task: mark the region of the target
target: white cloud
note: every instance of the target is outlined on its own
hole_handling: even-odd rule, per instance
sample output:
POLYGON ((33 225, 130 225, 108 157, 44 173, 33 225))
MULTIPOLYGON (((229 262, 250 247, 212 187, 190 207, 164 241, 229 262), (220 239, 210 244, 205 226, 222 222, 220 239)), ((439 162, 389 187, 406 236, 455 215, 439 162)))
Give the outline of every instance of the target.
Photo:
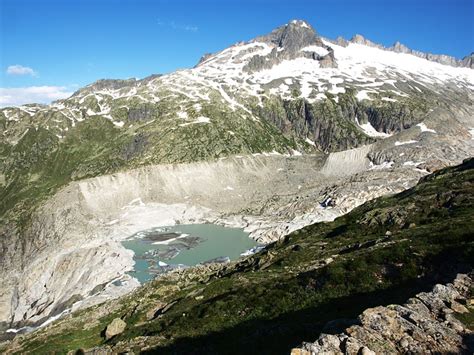
POLYGON ((195 26, 187 24, 179 24, 173 21, 167 22, 163 22, 165 21, 158 20, 157 22, 159 26, 164 26, 172 28, 174 30, 178 30, 192 32, 196 32, 200 29, 196 26, 195 26))
POLYGON ((37 74, 32 68, 23 66, 18 64, 16 65, 12 65, 7 68, 6 73, 10 75, 26 75, 37 76, 37 74))
POLYGON ((30 103, 38 103, 47 104, 53 101, 66 98, 72 95, 72 92, 68 91, 68 87, 58 86, 30 86, 32 87, 12 88, 0 88, 0 107, 11 106, 17 106, 30 103))

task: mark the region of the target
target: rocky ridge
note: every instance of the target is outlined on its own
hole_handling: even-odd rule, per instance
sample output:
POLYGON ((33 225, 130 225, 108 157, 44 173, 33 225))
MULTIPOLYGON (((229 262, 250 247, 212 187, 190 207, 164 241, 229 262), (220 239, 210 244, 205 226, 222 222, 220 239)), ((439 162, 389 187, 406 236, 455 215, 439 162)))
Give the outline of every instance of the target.
POLYGON ((335 40, 329 40, 332 42, 345 47, 350 43, 354 43, 389 51, 408 54, 434 62, 455 67, 462 67, 473 68, 472 53, 461 59, 456 58, 448 55, 427 53, 421 51, 413 50, 409 48, 397 40, 391 47, 385 47, 382 45, 371 41, 360 34, 356 34, 348 41, 340 36, 335 40))
POLYGON ((340 334, 321 334, 314 343, 303 343, 301 347, 292 350, 291 355, 329 354, 368 354, 395 353, 446 353, 471 354, 474 350, 474 331, 458 320, 456 314, 473 313, 474 301, 472 292, 474 284, 471 275, 459 274, 452 283, 445 285, 437 284, 432 291, 420 293, 402 305, 381 306, 365 310, 358 318, 357 324, 350 327, 340 334))

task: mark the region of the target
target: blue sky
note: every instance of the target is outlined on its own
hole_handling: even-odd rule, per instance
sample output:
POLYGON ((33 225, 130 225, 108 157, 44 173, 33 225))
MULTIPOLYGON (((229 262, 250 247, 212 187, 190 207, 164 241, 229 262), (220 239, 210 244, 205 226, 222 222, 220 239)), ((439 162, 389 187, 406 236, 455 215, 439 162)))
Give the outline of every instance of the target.
POLYGON ((193 66, 205 52, 213 52, 223 49, 236 42, 267 33, 292 19, 303 19, 312 24, 321 35, 332 38, 340 35, 349 38, 358 33, 376 42, 389 46, 398 40, 414 49, 463 57, 474 50, 474 0, 239 0, 154 0, 0 0, 1 29, 0 34, 0 106, 15 96, 46 102, 101 78, 115 78, 144 77, 154 73, 165 73, 181 68, 193 66))

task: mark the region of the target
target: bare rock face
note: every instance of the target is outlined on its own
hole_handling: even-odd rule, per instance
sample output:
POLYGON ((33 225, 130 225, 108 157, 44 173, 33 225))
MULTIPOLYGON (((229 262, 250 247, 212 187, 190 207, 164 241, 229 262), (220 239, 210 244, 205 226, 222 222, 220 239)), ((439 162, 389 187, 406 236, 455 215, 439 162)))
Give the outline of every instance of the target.
POLYGON ((332 68, 337 67, 333 52, 333 49, 329 46, 325 45, 312 26, 301 20, 294 20, 289 23, 276 29, 267 35, 255 38, 255 41, 262 42, 275 46, 271 53, 265 56, 257 56, 253 57, 244 70, 248 72, 253 72, 268 69, 284 60, 289 60, 301 57, 309 58, 320 62, 320 66, 324 68, 332 68), (301 50, 310 47, 320 48, 319 52, 308 50, 301 50), (324 50, 327 54, 321 55, 324 50))
POLYGON ((122 333, 125 329, 126 328, 126 324, 123 320, 119 318, 115 318, 107 327, 105 331, 105 336, 107 341, 108 340, 117 335, 122 333))
POLYGON ((359 34, 355 34, 350 40, 350 42, 367 46, 376 48, 383 49, 383 46, 379 44, 373 42, 367 39, 363 36, 359 34))
POLYGON ((467 275, 459 274, 452 284, 442 285, 436 285, 430 293, 423 292, 410 299, 403 305, 397 305, 381 306, 368 309, 359 316, 359 324, 347 328, 344 333, 334 335, 330 334, 322 334, 315 343, 303 343, 301 347, 292 350, 292 354, 364 354, 387 353, 473 353, 464 340, 474 333, 467 328, 455 317, 454 313, 464 313, 469 311, 462 303, 468 304, 470 289, 473 285, 473 280, 467 275))
POLYGON ((431 61, 440 63, 445 65, 449 65, 455 67, 465 66, 463 62, 451 56, 445 55, 441 55, 429 53, 425 53, 420 51, 413 50, 404 45, 398 41, 391 47, 387 49, 398 53, 402 53, 411 54, 431 61))
POLYGON ((213 56, 213 54, 211 53, 205 53, 200 59, 198 63, 197 63, 195 67, 197 67, 213 56))
POLYGON ((275 44, 279 47, 288 49, 290 51, 297 51, 307 46, 314 45, 321 45, 323 44, 320 38, 318 37, 314 28, 309 25, 305 22, 300 20, 294 20, 287 24, 276 29, 269 34, 260 38, 261 40, 275 44))
POLYGON ((338 38, 337 36, 335 43, 340 46, 345 47, 347 47, 349 43, 348 41, 341 36, 339 36, 338 38))
POLYGON ((474 52, 469 55, 464 57, 462 61, 462 66, 467 67, 473 69, 474 67, 474 52))

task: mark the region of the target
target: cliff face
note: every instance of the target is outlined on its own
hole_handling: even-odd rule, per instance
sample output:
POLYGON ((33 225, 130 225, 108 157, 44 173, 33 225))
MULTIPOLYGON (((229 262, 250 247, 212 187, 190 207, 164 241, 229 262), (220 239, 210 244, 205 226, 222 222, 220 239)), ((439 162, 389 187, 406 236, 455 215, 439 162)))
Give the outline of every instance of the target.
POLYGON ((245 72, 252 73, 267 69, 270 69, 286 60, 293 60, 299 58, 306 58, 314 61, 322 67, 327 68, 337 68, 337 64, 331 47, 323 43, 322 39, 317 34, 313 27, 301 20, 294 20, 289 23, 276 29, 267 35, 255 38, 255 42, 261 42, 274 46, 270 53, 254 56, 243 69, 245 72))
POLYGON ((431 106, 429 94, 424 98, 419 97, 400 101, 386 101, 379 99, 360 102, 355 96, 354 90, 337 96, 337 103, 333 96, 331 99, 311 103, 304 99, 297 99, 288 100, 276 99, 266 100, 262 106, 257 108, 260 116, 271 122, 287 136, 292 136, 299 139, 307 138, 314 143, 317 149, 326 152, 345 150, 375 142, 378 137, 392 135, 414 126, 427 115, 431 106), (374 129, 373 134, 369 135, 365 132, 361 132, 360 125, 369 123, 374 129))

